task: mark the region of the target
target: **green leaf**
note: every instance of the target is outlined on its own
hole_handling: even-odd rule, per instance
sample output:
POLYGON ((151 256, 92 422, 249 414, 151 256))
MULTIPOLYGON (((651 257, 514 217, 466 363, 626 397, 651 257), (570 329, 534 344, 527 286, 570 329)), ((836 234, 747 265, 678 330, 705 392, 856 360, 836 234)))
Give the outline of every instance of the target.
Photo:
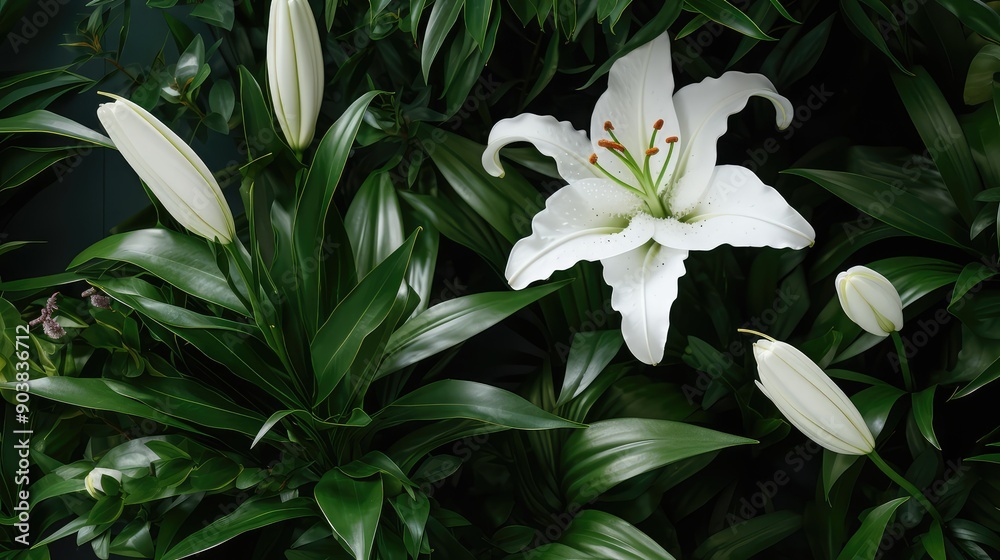
POLYGON ((901 71, 909 75, 913 75, 903 65, 892 53, 887 44, 884 37, 880 31, 871 20, 869 16, 863 9, 857 0, 841 0, 841 10, 844 15, 862 35, 864 37, 887 56, 897 67, 901 71))
POLYGON ((385 349, 386 358, 377 375, 381 377, 452 347, 484 331, 519 310, 566 285, 570 281, 562 281, 515 291, 479 293, 455 298, 434 306, 409 320, 392 334, 385 349))
POLYGON ((165 414, 205 427, 236 431, 252 437, 257 433, 254 428, 265 420, 260 414, 236 404, 222 394, 199 382, 189 379, 157 377, 142 377, 141 383, 130 383, 108 379, 104 382, 115 392, 138 401, 165 414))
POLYGON ((1000 42, 1000 15, 995 8, 980 0, 937 0, 937 3, 945 8, 953 14, 963 23, 984 37, 994 42, 1000 42))
POLYGON ((619 21, 624 11, 632 2, 632 0, 598 0, 597 7, 597 19, 599 23, 603 23, 605 19, 611 17, 610 28, 614 34, 614 27, 619 21))
MULTIPOLYGON (((20 186, 55 164, 65 159, 82 157, 92 147, 86 146, 76 146, 41 148, 12 146, 0 152, 0 191, 20 186)), ((56 167, 53 172, 59 182, 63 177, 72 167, 65 165, 56 167)))
POLYGON ((250 314, 237 295, 233 293, 226 278, 220 270, 213 250, 202 239, 163 229, 158 228, 133 231, 108 237, 95 243, 76 256, 67 268, 72 269, 81 267, 89 260, 102 259, 126 262, 145 269, 157 277, 192 295, 245 315, 250 314))
POLYGON ((782 63, 777 79, 778 84, 790 85, 807 75, 815 66, 826 47, 830 34, 835 15, 830 16, 811 30, 803 35, 788 54, 782 63))
POLYGON ((335 17, 337 6, 339 0, 325 0, 324 5, 324 10, 325 22, 327 31, 331 31, 335 17))
POLYGON ((761 30, 753 20, 742 11, 725 0, 687 0, 686 4, 698 12, 723 25, 755 39, 762 40, 776 40, 761 30))
POLYGON ((311 357, 317 384, 316 404, 324 401, 333 391, 359 356, 359 351, 366 337, 378 328, 390 313, 403 280, 416 237, 416 231, 409 239, 361 281, 343 300, 332 313, 327 321, 317 332, 310 344, 311 357))
POLYGON ((308 172, 296 207, 292 226, 295 269, 292 276, 300 283, 295 289, 299 299, 300 311, 310 335, 315 332, 316 328, 355 280, 353 259, 348 249, 350 245, 338 211, 332 202, 356 135, 368 106, 379 92, 371 91, 357 99, 329 129, 317 148, 313 163, 308 172), (324 254, 328 245, 334 247, 335 256, 324 254))
POLYGON ((650 537, 629 523, 611 514, 596 510, 585 510, 572 520, 560 537, 558 543, 544 545, 525 553, 525 557, 542 560, 675 560, 672 556, 650 537))
POLYGON ((274 498, 261 500, 248 499, 234 511, 188 536, 171 548, 162 556, 161 560, 179 560, 217 546, 241 534, 263 528, 287 520, 313 516, 317 514, 312 500, 305 498, 296 498, 283 502, 274 498))
POLYGON ((934 431, 933 422, 933 408, 936 385, 933 385, 917 393, 912 394, 913 415, 919 430, 926 440, 933 445, 936 449, 941 450, 940 444, 934 431))
POLYGON ((246 336, 253 332, 253 327, 243 323, 198 313, 182 307, 169 304, 162 301, 157 289, 150 284, 135 277, 109 278, 89 281, 113 298, 161 324, 167 326, 197 329, 220 329, 246 336))
POLYGON ((502 269, 507 259, 508 247, 501 247, 496 233, 467 207, 464 203, 460 206, 441 195, 431 196, 404 191, 397 194, 447 238, 470 249, 498 269, 502 269))
POLYGON ((425 83, 429 83, 429 74, 431 66, 441 47, 457 20, 463 5, 463 0, 436 0, 433 4, 421 47, 421 69, 425 83))
POLYGON ((408 554, 414 558, 418 558, 421 543, 423 539, 427 520, 430 510, 430 502, 424 494, 418 493, 411 497, 403 492, 390 500, 391 504, 405 527, 404 544, 408 554))
POLYGON ((556 406, 561 406, 575 398, 588 388, 617 354, 624 342, 620 330, 613 331, 579 332, 574 335, 567 360, 566 371, 556 406))
POLYGON ((595 422, 588 428, 570 436, 563 448, 561 457, 564 493, 568 502, 581 504, 588 502, 619 483, 641 474, 686 458, 732 446, 750 444, 756 441, 680 422, 635 418, 620 418, 595 422))
POLYGON ((263 156, 269 153, 275 153, 284 148, 279 138, 280 136, 274 129, 271 113, 266 104, 264 96, 257 81, 246 67, 239 66, 241 111, 248 159, 252 160, 263 156))
POLYGON ((803 169, 792 169, 785 172, 806 178, 818 184, 861 211, 898 229, 917 236, 971 251, 961 240, 967 237, 965 227, 953 221, 914 195, 893 185, 879 180, 852 173, 834 171, 803 169))
POLYGON ((216 27, 220 27, 231 32, 235 18, 235 9, 233 0, 204 0, 203 2, 199 2, 196 6, 189 14, 216 27))
POLYGON ((961 215, 967 223, 971 223, 979 210, 973 199, 981 191, 981 182, 970 149, 960 125, 942 93, 930 75, 924 68, 917 66, 912 76, 892 75, 895 86, 914 124, 936 165, 961 215))
POLYGON ((963 94, 965 104, 974 105, 993 100, 994 74, 1000 71, 1000 45, 992 44, 985 44, 973 58, 969 67, 963 94))
POLYGON ((923 535, 920 540, 920 544, 926 549, 932 560, 947 560, 944 536, 941 524, 934 520, 928 532, 923 535))
POLYGON ((581 424, 565 420, 541 409, 519 396, 502 389, 470 381, 449 379, 428 384, 402 396, 380 411, 371 416, 380 429, 407 422, 452 419, 467 419, 496 425, 507 429, 538 430, 561 428, 580 428, 581 424))
POLYGON ((709 537, 695 550, 693 556, 694 560, 744 560, 754 557, 759 553, 795 533, 802 527, 802 517, 790 511, 777 511, 758 516, 727 528, 709 537))
POLYGON ((72 120, 45 110, 37 110, 8 118, 0 119, 0 134, 21 133, 48 133, 71 138, 104 147, 111 148, 115 147, 110 138, 96 132, 72 120))
POLYGON ((493 0, 466 0, 464 7, 465 24, 468 32, 475 40, 480 50, 484 48, 488 28, 493 4, 493 0))
POLYGON ((111 523, 118 519, 124 510, 124 500, 121 495, 107 496, 102 496, 91 509, 87 519, 88 525, 102 525, 107 523, 111 523))
POLYGON ((428 152, 435 164, 458 195, 505 238, 512 243, 530 233, 530 221, 542 208, 542 201, 537 191, 523 177, 509 169, 504 178, 493 177, 486 173, 481 164, 484 146, 440 129, 426 135, 433 141, 437 141, 428 152))
MULTIPOLYGON (((197 432, 196 429, 183 422, 161 413, 146 405, 121 395, 112 390, 103 379, 62 377, 41 377, 29 382, 31 393, 37 396, 77 407, 115 412, 150 419, 168 425, 197 432)), ((13 391, 16 385, 12 382, 0 384, 0 388, 13 391)))
POLYGON ((1000 273, 1000 271, 992 267, 980 262, 973 262, 964 267, 955 283, 949 308, 954 307, 961 300, 974 288, 981 283, 1000 273))
POLYGON ((388 172, 381 171, 370 174, 355 195, 345 217, 345 227, 354 252, 357 273, 359 277, 364 277, 403 243, 404 239, 402 216, 395 190, 388 172))
POLYGON ((317 502, 323 514, 335 533, 345 542, 349 550, 357 560, 368 560, 371 554, 382 508, 383 492, 381 477, 371 481, 353 479, 335 469, 326 472, 316 486, 314 493, 317 502))
POLYGON ((897 508, 910 498, 902 497, 883 504, 869 511, 862 521, 861 526, 848 542, 836 560, 872 560, 879 549, 879 545, 886 526, 897 508))

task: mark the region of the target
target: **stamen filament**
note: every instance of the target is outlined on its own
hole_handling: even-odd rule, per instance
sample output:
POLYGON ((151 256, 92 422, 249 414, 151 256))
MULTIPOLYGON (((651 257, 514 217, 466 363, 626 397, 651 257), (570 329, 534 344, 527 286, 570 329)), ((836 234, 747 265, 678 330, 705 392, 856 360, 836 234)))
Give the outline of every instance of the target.
POLYGON ((656 181, 654 184, 654 188, 658 191, 668 166, 671 159, 674 148, 676 142, 670 142, 669 145, 668 153, 664 161, 663 165, 656 181))

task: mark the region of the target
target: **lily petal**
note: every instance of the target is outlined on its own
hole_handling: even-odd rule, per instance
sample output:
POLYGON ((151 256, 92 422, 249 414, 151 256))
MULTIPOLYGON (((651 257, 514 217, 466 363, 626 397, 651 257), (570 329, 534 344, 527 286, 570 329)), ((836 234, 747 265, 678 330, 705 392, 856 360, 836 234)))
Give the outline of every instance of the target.
POLYGON ((802 248, 813 245, 815 238, 815 230, 775 189, 766 185, 749 169, 733 165, 716 166, 704 196, 691 213, 681 221, 669 218, 656 220, 657 227, 653 239, 662 244, 676 248, 690 250, 709 250, 723 244, 746 247, 802 248))
POLYGON ((626 344, 635 357, 646 364, 655 365, 662 360, 669 327, 669 316, 671 307, 678 294, 678 279, 686 273, 683 262, 689 251, 665 247, 656 243, 649 243, 617 256, 603 259, 604 279, 612 288, 612 307, 622 314, 622 331, 626 344))
POLYGON ((679 213, 687 213, 701 198, 713 174, 717 157, 717 141, 726 131, 729 116, 743 110, 751 96, 761 96, 771 101, 775 108, 777 126, 782 130, 790 124, 793 116, 793 108, 789 100, 777 93, 772 83, 763 75, 731 71, 724 73, 719 79, 707 78, 700 82, 683 87, 672 97, 680 124, 681 149, 676 172, 677 179, 671 193, 670 206, 679 213))
POLYGON ((493 176, 502 177, 504 172, 499 155, 500 149, 510 143, 523 141, 532 143, 539 152, 554 159, 561 177, 568 182, 597 177, 596 170, 589 162, 589 156, 593 151, 585 132, 576 130, 571 123, 557 120, 552 117, 525 113, 513 118, 504 119, 496 123, 491 130, 487 146, 482 157, 482 166, 493 176))
POLYGON ((594 261, 624 253, 647 242, 653 234, 653 221, 644 214, 634 215, 642 204, 639 198, 611 181, 600 179, 585 179, 567 185, 548 198, 545 208, 533 218, 531 235, 518 241, 512 249, 505 272, 506 278, 513 289, 521 289, 534 281, 548 278, 553 272, 567 268, 582 260, 594 261))
MULTIPOLYGON (((615 135, 640 162, 647 148, 653 124, 659 119, 664 119, 663 129, 658 133, 660 154, 651 158, 652 169, 660 169, 666 152, 661 140, 671 136, 680 136, 683 142, 682 131, 672 98, 674 87, 669 36, 667 32, 652 41, 634 50, 614 63, 610 71, 608 89, 597 101, 591 121, 591 139, 595 147, 594 151, 600 153, 596 146, 597 140, 610 138, 604 128, 605 122, 610 121, 614 126, 615 135)), ((614 157, 601 158, 604 167, 627 182, 632 182, 632 174, 614 157)))

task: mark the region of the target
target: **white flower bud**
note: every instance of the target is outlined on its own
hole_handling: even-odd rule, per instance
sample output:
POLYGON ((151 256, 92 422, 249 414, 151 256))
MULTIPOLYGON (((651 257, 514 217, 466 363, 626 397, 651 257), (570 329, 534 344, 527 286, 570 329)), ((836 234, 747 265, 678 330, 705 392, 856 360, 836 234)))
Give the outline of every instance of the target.
POLYGON ((324 88, 324 69, 321 45, 314 16, 307 0, 272 0, 268 27, 266 61, 269 87, 276 117, 287 142, 293 150, 300 152, 309 146, 314 136, 324 88))
POLYGON ((119 151, 167 211, 186 229, 205 238, 228 244, 235 238, 235 229, 233 217, 219 185, 210 170, 191 148, 178 135, 147 111, 129 100, 114 95, 106 94, 116 99, 113 103, 102 104, 97 111, 98 116, 119 151))
POLYGON ((855 266, 839 274, 836 279, 837 294, 841 305, 846 315, 855 323, 869 333, 884 337, 902 328, 903 324, 902 303, 898 292, 884 276, 864 266, 855 266))
POLYGON ((825 373, 822 369, 799 350, 784 342, 767 340, 761 340, 753 344, 754 356, 757 362, 760 381, 756 383, 760 389, 776 406, 790 423, 819 445, 837 453, 852 455, 864 455, 873 451, 875 444, 873 436, 859 411, 845 394, 825 373))

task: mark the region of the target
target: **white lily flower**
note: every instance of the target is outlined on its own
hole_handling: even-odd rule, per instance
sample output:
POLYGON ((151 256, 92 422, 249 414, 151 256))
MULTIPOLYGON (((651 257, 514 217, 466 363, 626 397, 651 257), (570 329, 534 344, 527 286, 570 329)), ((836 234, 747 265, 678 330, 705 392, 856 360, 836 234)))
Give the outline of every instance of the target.
POLYGON ((168 127, 147 111, 129 100, 110 94, 104 94, 117 100, 98 106, 97 115, 119 151, 164 207, 183 227, 205 238, 228 244, 236 237, 233 217, 219 185, 212 173, 190 146, 168 127))
POLYGON ((872 269, 862 266, 855 266, 837 275, 836 281, 837 293, 841 305, 846 315, 855 323, 869 333, 883 337, 901 329, 903 325, 902 303, 899 293, 887 278, 872 269))
POLYGON ((99 499, 104 492, 102 481, 102 476, 108 476, 116 480, 121 484, 123 473, 117 469, 95 468, 85 477, 85 486, 88 493, 95 499, 99 499))
POLYGON ((871 453, 875 446, 874 438, 858 409, 846 395, 817 364, 796 348, 784 342, 772 340, 760 340, 752 345, 760 379, 756 383, 760 390, 771 400, 790 423, 819 445, 836 453, 851 455, 863 455, 871 453))
POLYGON ((270 7, 266 57, 269 87, 277 119, 286 140, 293 150, 300 152, 309 146, 314 136, 324 88, 324 69, 321 45, 314 16, 307 0, 273 0, 270 7))
POLYGON ((525 114, 498 122, 492 129, 481 163, 491 175, 503 176, 498 150, 510 142, 527 141, 556 162, 559 173, 569 184, 548 198, 545 209, 533 218, 531 235, 515 243, 506 268, 507 281, 517 290, 583 260, 603 262, 605 280, 613 289, 612 306, 622 314, 622 333, 631 353, 649 365, 661 361, 668 332, 670 308, 678 292, 678 280, 685 272, 683 261, 691 250, 709 250, 720 245, 802 248, 814 244, 815 230, 774 189, 762 183, 751 170, 736 165, 716 165, 716 143, 726 130, 728 117, 744 108, 750 96, 762 96, 774 103, 779 129, 789 126, 793 108, 764 75, 731 72, 674 91, 668 35, 664 34, 617 61, 610 71, 609 88, 599 99, 591 119, 591 136, 551 117, 525 114))

